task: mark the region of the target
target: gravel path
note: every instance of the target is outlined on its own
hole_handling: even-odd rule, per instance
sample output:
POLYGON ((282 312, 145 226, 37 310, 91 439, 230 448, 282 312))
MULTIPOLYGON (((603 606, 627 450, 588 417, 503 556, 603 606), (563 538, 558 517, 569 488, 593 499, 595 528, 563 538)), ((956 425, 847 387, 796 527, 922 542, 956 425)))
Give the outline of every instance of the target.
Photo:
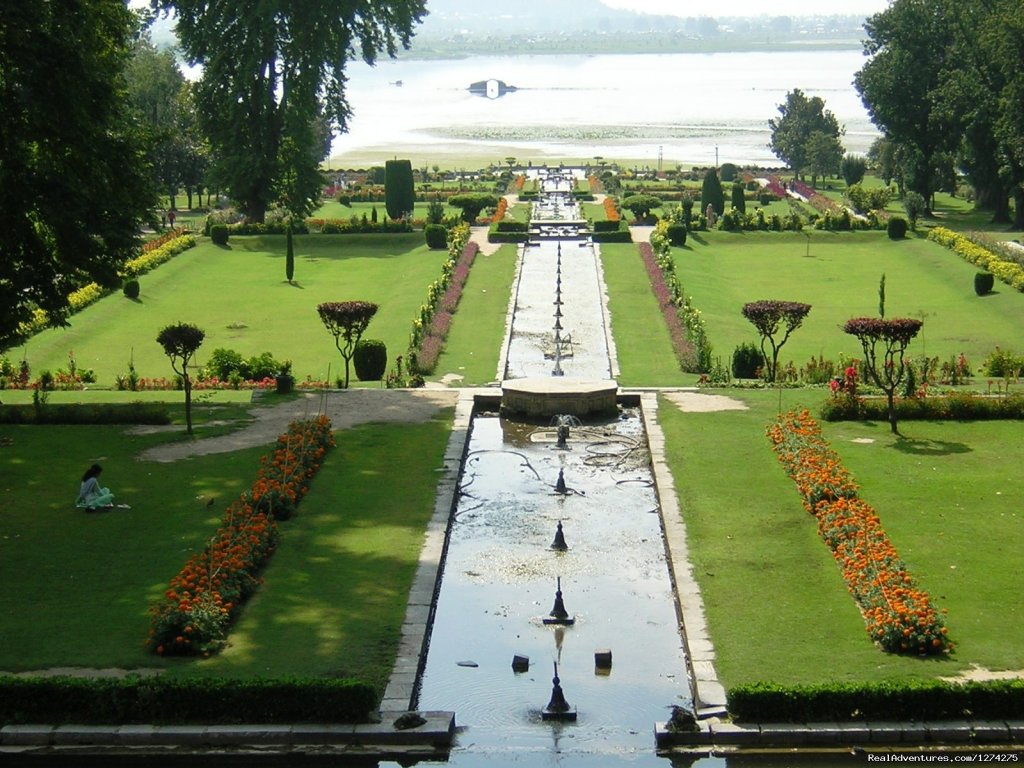
MULTIPOLYGON (((296 400, 272 407, 254 409, 255 422, 226 435, 153 447, 139 455, 143 461, 172 462, 192 456, 224 453, 273 443, 292 421, 312 418, 322 411, 329 417, 335 430, 342 429, 365 423, 413 423, 430 420, 441 408, 454 407, 458 398, 457 390, 438 389, 390 390, 352 389, 322 393, 305 393, 296 400)), ((154 431, 146 428, 138 431, 154 431)))

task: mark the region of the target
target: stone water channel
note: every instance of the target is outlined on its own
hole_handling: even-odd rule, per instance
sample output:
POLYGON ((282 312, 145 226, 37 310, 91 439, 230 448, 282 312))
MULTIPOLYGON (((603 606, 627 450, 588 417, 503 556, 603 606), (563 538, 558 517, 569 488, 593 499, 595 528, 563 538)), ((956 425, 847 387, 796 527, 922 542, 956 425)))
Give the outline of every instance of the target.
MULTIPOLYGON (((459 731, 449 765, 668 765, 655 755, 654 724, 668 717, 671 705, 691 706, 691 696, 643 422, 637 406, 600 417, 560 420, 569 426, 567 439, 559 447, 557 427, 542 419, 524 420, 479 410, 472 421, 426 661, 415 704, 422 710, 454 710, 459 731), (577 718, 573 723, 544 720, 543 710, 552 701, 555 663, 562 692, 577 718), (544 624, 555 606, 558 587, 572 626, 544 624), (568 550, 552 549, 560 522, 568 550), (512 668, 516 656, 528 658, 528 667, 512 668)), ((573 179, 554 176, 542 181, 542 199, 534 204, 530 242, 522 247, 501 371, 505 380, 530 379, 543 390, 545 379, 564 392, 586 382, 612 379, 616 370, 599 259, 571 195, 573 179)))

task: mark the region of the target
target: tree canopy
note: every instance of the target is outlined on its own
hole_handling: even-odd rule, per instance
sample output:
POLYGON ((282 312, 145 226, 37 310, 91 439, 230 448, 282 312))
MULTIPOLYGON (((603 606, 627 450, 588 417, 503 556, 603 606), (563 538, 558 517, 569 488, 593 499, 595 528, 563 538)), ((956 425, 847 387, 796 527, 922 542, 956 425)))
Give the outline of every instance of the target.
POLYGON ((825 101, 817 96, 809 98, 798 88, 786 94, 786 102, 777 106, 781 117, 769 119, 771 134, 769 146, 773 153, 791 169, 797 177, 802 178, 806 170, 821 176, 823 167, 830 173, 834 161, 836 171, 843 153, 840 138, 843 132, 832 112, 825 109, 825 101))
POLYGON ((494 194, 480 193, 462 193, 464 194, 454 195, 448 199, 448 205, 462 209, 462 216, 463 220, 471 224, 473 223, 482 211, 486 208, 494 207, 498 205, 498 199, 494 194))
POLYGON ((811 305, 797 302, 777 300, 761 300, 745 304, 742 309, 743 316, 754 325, 760 336, 760 347, 767 371, 767 380, 775 381, 777 373, 779 351, 791 335, 802 323, 811 310, 811 305), (784 326, 782 339, 775 339, 782 326, 784 326), (767 354, 770 347, 771 355, 767 354))
POLYGON ((189 63, 203 65, 203 74, 194 91, 201 124, 212 148, 214 177, 237 200, 251 220, 263 221, 268 206, 279 197, 283 170, 290 169, 293 202, 299 197, 294 191, 306 188, 329 148, 318 126, 344 131, 350 112, 345 90, 347 61, 356 56, 371 64, 382 53, 392 56, 410 43, 413 27, 425 15, 425 0, 363 0, 357 3, 332 0, 310 0, 300 3, 231 3, 215 0, 151 0, 153 9, 176 12, 178 39, 189 63))
POLYGON ((49 2, 0 2, 0 277, 0 349, 19 340, 19 326, 40 308, 55 326, 63 323, 68 313, 68 294, 91 281, 110 288, 119 284, 118 268, 136 252, 138 227, 155 204, 155 190, 149 181, 142 139, 127 109, 125 72, 138 19, 123 3, 106 0, 53 0, 49 2))
POLYGON ((655 196, 647 194, 634 194, 626 197, 620 203, 621 208, 631 211, 636 219, 641 220, 648 219, 652 209, 662 207, 662 200, 655 196))

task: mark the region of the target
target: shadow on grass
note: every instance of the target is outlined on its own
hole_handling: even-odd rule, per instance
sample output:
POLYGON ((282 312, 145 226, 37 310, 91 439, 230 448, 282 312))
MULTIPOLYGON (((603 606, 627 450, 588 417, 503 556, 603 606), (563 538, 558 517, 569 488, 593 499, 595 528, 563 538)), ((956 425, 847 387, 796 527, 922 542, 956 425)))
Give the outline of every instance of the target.
POLYGON ((695 231, 691 231, 689 234, 689 239, 691 239, 702 245, 707 245, 707 240, 703 238, 695 231))
POLYGON ((947 441, 924 439, 916 439, 900 436, 892 446, 896 450, 907 454, 927 456, 940 456, 969 453, 973 451, 967 444, 947 441))

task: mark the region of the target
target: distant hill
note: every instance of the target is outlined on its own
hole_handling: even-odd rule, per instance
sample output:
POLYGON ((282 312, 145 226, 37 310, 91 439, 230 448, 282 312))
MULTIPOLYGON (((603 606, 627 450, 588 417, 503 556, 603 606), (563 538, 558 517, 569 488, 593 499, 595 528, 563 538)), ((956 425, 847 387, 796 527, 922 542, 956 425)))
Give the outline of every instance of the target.
POLYGON ((675 26, 683 22, 679 17, 646 15, 632 11, 609 8, 597 0, 516 0, 510 3, 489 3, 476 0, 427 0, 428 15, 417 33, 425 36, 455 32, 485 32, 492 35, 504 33, 607 31, 648 28, 668 24, 675 26))

